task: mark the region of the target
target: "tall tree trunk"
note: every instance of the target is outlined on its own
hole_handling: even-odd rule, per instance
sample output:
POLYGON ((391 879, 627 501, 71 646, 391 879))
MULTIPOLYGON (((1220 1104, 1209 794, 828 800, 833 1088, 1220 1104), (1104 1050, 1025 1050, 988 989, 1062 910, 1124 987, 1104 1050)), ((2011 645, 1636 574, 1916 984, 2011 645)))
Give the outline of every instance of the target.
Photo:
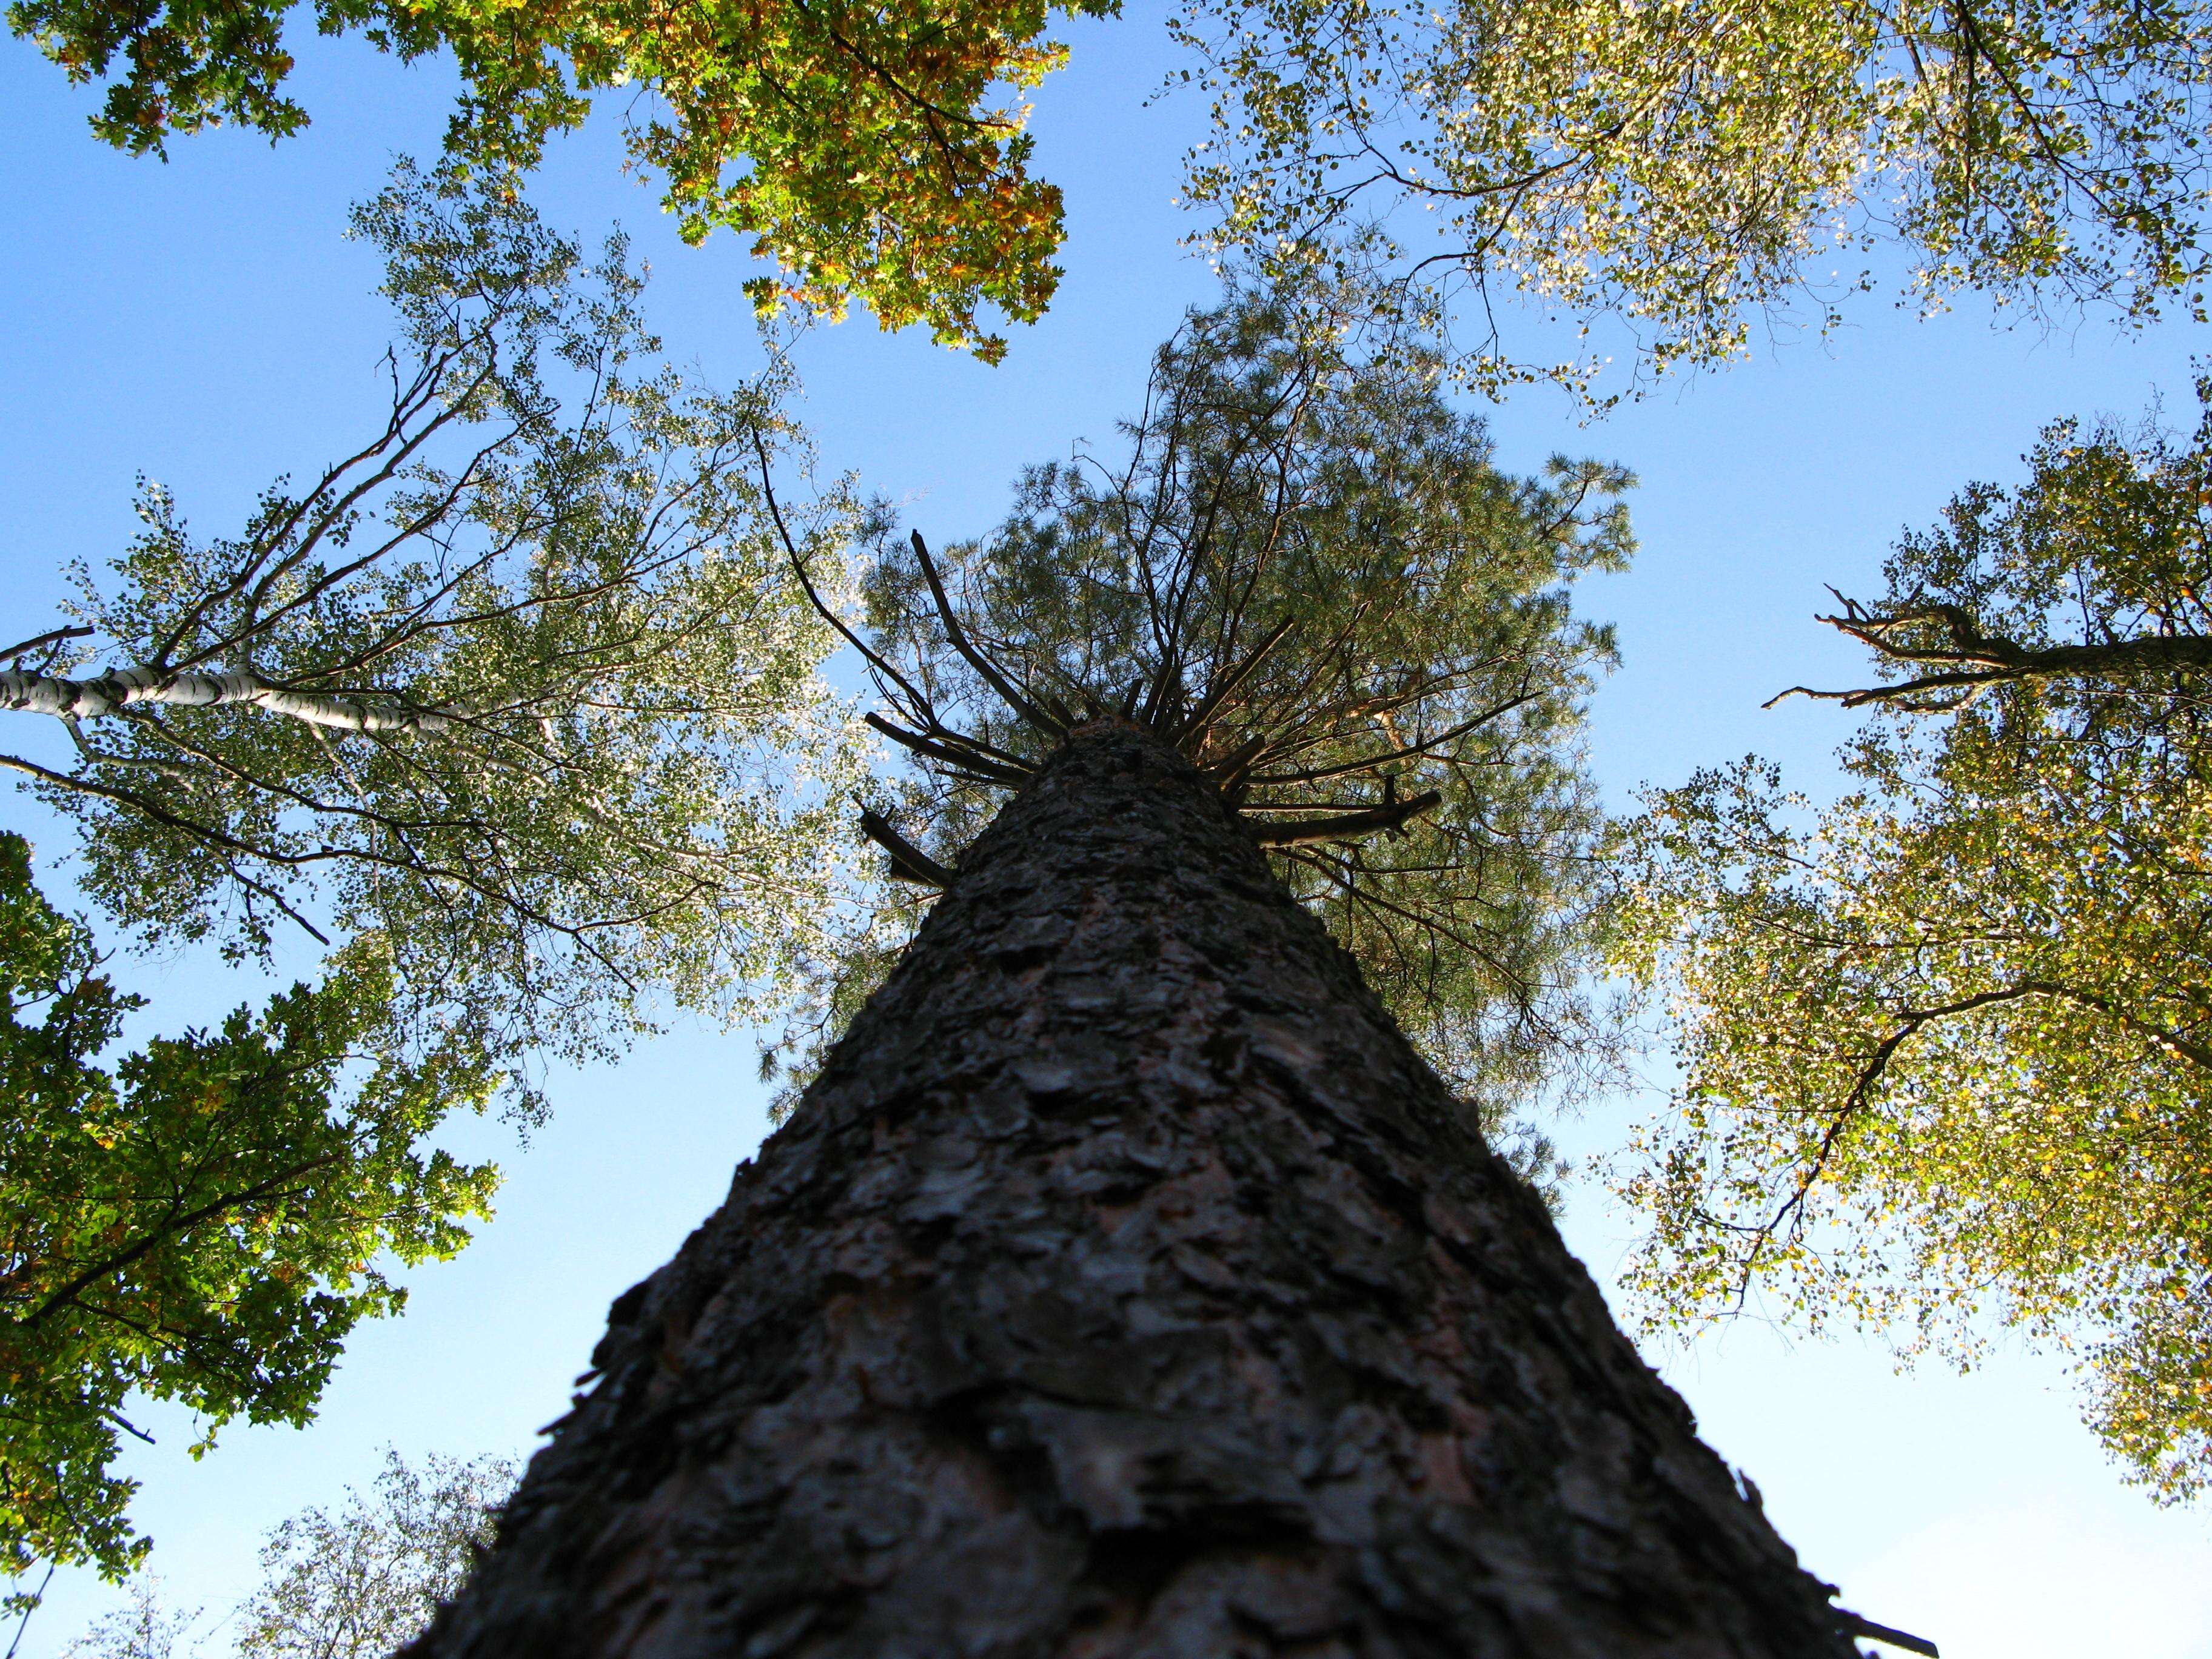
POLYGON ((1492 1155, 1316 921, 1294 906, 1212 786, 1170 749, 1133 729, 1080 727, 976 842, 903 963, 857 1020, 798 1109, 672 1262, 614 1304, 595 1385, 538 1456, 473 1583, 410 1651, 416 1657, 727 1656, 1826 1656, 1850 1655, 1822 1593, 1695 1435, 1686 1408, 1632 1352, 1537 1200, 1492 1155))

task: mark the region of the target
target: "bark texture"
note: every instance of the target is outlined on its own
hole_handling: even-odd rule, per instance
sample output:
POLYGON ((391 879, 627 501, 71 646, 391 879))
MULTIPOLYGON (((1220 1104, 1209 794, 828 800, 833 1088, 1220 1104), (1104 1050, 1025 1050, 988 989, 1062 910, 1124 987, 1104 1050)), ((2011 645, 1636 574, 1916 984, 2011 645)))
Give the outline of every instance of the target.
POLYGON ((79 679, 9 670, 0 671, 0 709, 44 714, 65 720, 106 717, 134 704, 201 708, 246 703, 318 726, 358 732, 441 732, 465 717, 460 710, 380 706, 345 694, 304 691, 273 685, 248 672, 173 673, 142 665, 111 670, 95 678, 79 679))
POLYGON ((1315 920, 1293 905, 1212 787, 1168 747, 1131 729, 1079 728, 977 842, 904 963, 859 1018, 791 1121, 738 1174, 728 1200, 670 1264, 614 1304, 593 1386, 536 1458, 477 1577, 410 1651, 418 1659, 1158 1656, 1439 1658, 1850 1655, 1824 1594, 1702 1443, 1685 1407, 1632 1352, 1537 1200, 1486 1148, 1315 920))

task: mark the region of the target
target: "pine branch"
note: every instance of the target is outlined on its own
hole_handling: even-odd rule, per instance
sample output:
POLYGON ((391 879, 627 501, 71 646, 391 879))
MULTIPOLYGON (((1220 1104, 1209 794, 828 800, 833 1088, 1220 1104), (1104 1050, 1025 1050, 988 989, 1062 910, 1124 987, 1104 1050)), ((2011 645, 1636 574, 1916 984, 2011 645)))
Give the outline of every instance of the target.
POLYGON ((1300 823, 1255 823, 1255 836, 1263 847, 1290 847, 1320 842, 1343 840, 1399 828, 1407 821, 1441 805, 1442 796, 1433 789, 1401 802, 1391 801, 1339 817, 1300 823))
POLYGON ((1065 727, 1017 691, 986 655, 971 644, 957 620, 920 532, 911 532, 910 541, 918 558, 949 642, 1012 709, 1050 739, 1065 736, 1065 727))
POLYGON ((860 826, 864 834, 889 854, 893 878, 945 890, 951 886, 954 874, 904 838, 888 819, 854 797, 855 804, 860 807, 860 826))

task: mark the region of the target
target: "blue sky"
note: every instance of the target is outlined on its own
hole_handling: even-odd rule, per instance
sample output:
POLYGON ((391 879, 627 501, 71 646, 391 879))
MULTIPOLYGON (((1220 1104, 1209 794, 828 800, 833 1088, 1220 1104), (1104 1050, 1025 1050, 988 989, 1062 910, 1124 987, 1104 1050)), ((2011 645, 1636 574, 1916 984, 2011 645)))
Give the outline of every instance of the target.
MULTIPOLYGON (((375 189, 392 154, 434 147, 451 88, 434 64, 408 70, 358 45, 306 40, 298 84, 316 125, 279 147, 231 132, 180 141, 166 167, 100 149, 82 126, 90 103, 21 42, 0 46, 0 220, 11 228, 0 255, 0 569, 17 635, 47 626, 64 561, 103 558, 129 535, 134 476, 166 483, 204 529, 228 526, 275 474, 317 467, 375 415, 385 323, 369 252, 339 240, 346 203, 375 189)), ((1757 360, 1716 378, 1676 383, 1593 428, 1540 392, 1491 412, 1504 466, 1528 470, 1557 450, 1624 461, 1638 471, 1637 567, 1590 586, 1587 609, 1619 623, 1626 664, 1597 698, 1594 752, 1610 798, 1757 749, 1817 787, 1848 719, 1826 705, 1758 706, 1784 684, 1849 678, 1856 659, 1810 619, 1829 582, 1864 592, 1899 527, 1924 523, 1969 478, 2011 479, 2040 424, 2063 413, 2137 413, 2156 391, 2187 409, 2190 353, 2212 350, 2212 333, 2176 325, 2124 337, 2094 320, 2064 336, 1996 331, 1978 302, 1925 323, 1871 297, 1834 337, 1764 343, 1757 360)), ((1804 1342, 1747 1323, 1658 1361, 1723 1453, 1753 1475, 1785 1536, 1863 1612, 1938 1638, 1948 1659, 2123 1651, 2141 1659, 2212 1659, 2212 1517, 2158 1510, 2118 1481, 2075 1420, 2063 1360, 2004 1345, 1978 1373, 1898 1375, 1878 1342, 1804 1342)), ((644 1047, 623 1066, 556 1076, 556 1120, 524 1150, 484 1129, 510 1172, 498 1219, 457 1263, 419 1274, 406 1317, 361 1333, 310 1430, 233 1430, 204 1462, 185 1458, 185 1424, 161 1417, 158 1447, 132 1451, 156 1569, 176 1599, 224 1608, 250 1585, 259 1535, 288 1513, 371 1478, 386 1443, 410 1454, 522 1450, 562 1407, 615 1294, 658 1264, 709 1210, 766 1128, 749 1038, 688 1030, 644 1047)), ((1139 394, 1151 349, 1212 279, 1177 246, 1176 160, 1203 113, 1193 101, 1144 107, 1169 58, 1157 21, 1067 27, 1076 63, 1037 97, 1038 166, 1068 197, 1067 275, 1053 310, 997 369, 860 321, 807 336, 797 353, 825 465, 854 469, 935 541, 981 530, 1002 510, 1017 467, 1111 434, 1139 394)), ((684 249, 603 124, 558 145, 536 195, 551 222, 592 234, 618 216, 656 269, 648 310, 677 352, 725 382, 748 372, 757 349, 738 285, 751 266, 732 240, 684 249)), ((170 1025, 215 1015, 260 988, 205 959, 120 964, 170 1025)), ((70 1577, 31 1626, 26 1656, 56 1654, 114 1592, 70 1577)), ((1626 1224, 1587 1190, 1570 1207, 1568 1234, 1602 1283, 1622 1255, 1626 1224)), ((1597 1105, 1563 1136, 1584 1153, 1615 1140, 1638 1102, 1597 1105)), ((47 866, 68 843, 21 799, 1 820, 32 832, 47 866)))

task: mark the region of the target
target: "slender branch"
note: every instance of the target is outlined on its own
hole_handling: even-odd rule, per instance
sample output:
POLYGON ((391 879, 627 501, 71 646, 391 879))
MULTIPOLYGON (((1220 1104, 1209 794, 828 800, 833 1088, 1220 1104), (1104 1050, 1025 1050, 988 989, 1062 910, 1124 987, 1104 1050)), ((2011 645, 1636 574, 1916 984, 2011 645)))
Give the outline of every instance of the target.
POLYGON ((1874 1089, 1887 1070, 1899 1048, 1932 1022, 1990 1006, 2039 996, 2070 1002, 2096 1012, 2197 1066, 2212 1072, 2212 1049, 2125 1012, 2099 994, 2049 981, 2025 981, 2011 986, 1972 994, 1941 1006, 1899 1012, 1897 1029, 1876 1045, 1842 1102, 1834 1109, 1820 1141, 1800 1173, 1790 1195, 1766 1221, 1738 1229, 1756 1236, 1737 1275, 1736 1306, 1747 1301, 1757 1264, 1765 1245, 1788 1227, 1801 1225, 1808 1197, 1833 1160, 1847 1127, 1867 1108, 1874 1089))
POLYGON ((13 1637, 6 1651, 5 1659, 15 1659, 32 1615, 43 1602, 43 1597, 58 1570, 56 1565, 50 1563, 37 1590, 26 1598, 13 1637))
POLYGON ((166 1240, 179 1236, 208 1220, 274 1194, 289 1182, 338 1161, 335 1153, 297 1164, 236 1194, 217 1199, 190 1212, 170 1219, 131 1246, 82 1271, 50 1294, 34 1310, 11 1322, 17 1330, 29 1329, 62 1306, 74 1301, 85 1289, 143 1257, 166 1240))
POLYGON ((1056 740, 1065 735, 1065 727, 1018 693, 983 653, 973 646, 959 624, 921 532, 914 531, 910 538, 949 642, 1013 711, 1048 738, 1056 740))
POLYGON ((326 948, 332 941, 300 914, 278 891, 239 870, 229 857, 251 858, 293 868, 317 860, 304 857, 287 857, 252 845, 216 827, 175 813, 149 797, 86 778, 58 772, 19 756, 0 753, 0 768, 18 771, 60 789, 104 799, 131 809, 218 849, 227 855, 227 873, 247 890, 260 896, 326 948))
MULTIPOLYGON (((1423 757, 1535 698, 1541 694, 1531 691, 1512 697, 1435 735, 1385 753, 1336 765, 1294 773, 1267 773, 1249 779, 1253 787, 1302 784, 1368 771, 1382 765, 1423 757)), ((1333 739, 1334 732, 1327 732, 1311 740, 1274 751, 1268 758, 1279 758, 1333 739)))
POLYGON ((0 659, 13 659, 46 645, 90 635, 96 630, 84 624, 58 628, 0 650, 0 659))
POLYGON ((813 609, 862 656, 871 667, 894 684, 908 698, 911 708, 927 717, 933 708, 929 699, 906 680, 892 665, 865 643, 823 599, 814 586, 782 513, 772 484, 770 459, 763 440, 757 428, 751 434, 759 465, 764 500, 787 559, 813 609))

